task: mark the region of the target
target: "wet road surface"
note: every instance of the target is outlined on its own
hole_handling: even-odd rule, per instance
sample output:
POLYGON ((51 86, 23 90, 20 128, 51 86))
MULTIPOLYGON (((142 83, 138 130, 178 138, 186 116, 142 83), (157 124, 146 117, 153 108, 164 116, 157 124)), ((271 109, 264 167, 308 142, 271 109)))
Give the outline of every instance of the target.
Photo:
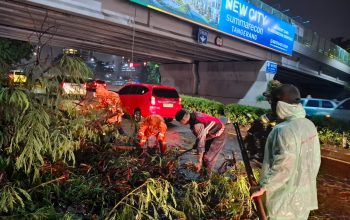
POLYGON ((318 195, 319 209, 311 213, 309 220, 316 220, 320 219, 325 220, 333 219, 336 220, 350 220, 350 180, 348 179, 334 177, 326 174, 322 174, 322 170, 321 173, 318 177, 317 181, 318 191, 318 195))

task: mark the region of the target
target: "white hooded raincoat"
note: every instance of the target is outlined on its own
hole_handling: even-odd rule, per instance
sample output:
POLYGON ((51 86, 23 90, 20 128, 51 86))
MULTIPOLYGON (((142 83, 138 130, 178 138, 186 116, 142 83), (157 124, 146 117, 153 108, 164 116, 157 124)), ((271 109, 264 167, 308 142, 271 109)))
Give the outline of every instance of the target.
POLYGON ((276 111, 278 117, 284 121, 276 126, 271 132, 267 140, 260 184, 266 191, 266 203, 267 214, 269 219, 284 220, 292 220, 307 219, 310 211, 318 208, 317 196, 316 179, 320 165, 320 146, 317 131, 313 123, 305 118, 305 112, 301 104, 293 105, 280 101, 278 101, 276 111))

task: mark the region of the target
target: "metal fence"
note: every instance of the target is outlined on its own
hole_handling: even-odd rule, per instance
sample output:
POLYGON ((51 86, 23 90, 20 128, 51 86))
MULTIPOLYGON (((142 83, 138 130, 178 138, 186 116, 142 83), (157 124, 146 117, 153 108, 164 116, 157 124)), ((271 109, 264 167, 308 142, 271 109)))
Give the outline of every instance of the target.
POLYGON ((338 46, 327 39, 320 36, 315 32, 302 26, 301 23, 290 17, 278 10, 266 4, 260 0, 246 0, 247 2, 252 4, 257 7, 273 15, 282 20, 295 26, 296 30, 295 40, 300 43, 321 54, 331 59, 335 59, 349 66, 350 66, 350 56, 348 52, 344 49, 338 46))

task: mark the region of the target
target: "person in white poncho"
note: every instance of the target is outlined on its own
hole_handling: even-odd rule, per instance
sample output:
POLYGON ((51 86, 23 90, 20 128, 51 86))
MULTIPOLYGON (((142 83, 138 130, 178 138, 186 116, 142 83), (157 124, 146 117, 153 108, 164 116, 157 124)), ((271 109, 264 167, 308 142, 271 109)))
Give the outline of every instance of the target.
POLYGON ((281 121, 271 132, 268 137, 265 147, 264 159, 262 169, 262 173, 260 181, 260 187, 252 194, 252 198, 263 195, 265 196, 265 203, 268 219, 285 220, 304 220, 308 219, 310 211, 318 208, 316 180, 321 161, 320 154, 320 146, 317 131, 313 123, 309 120, 305 118, 305 111, 300 103, 300 94, 298 89, 292 85, 282 85, 271 92, 271 109, 281 121))

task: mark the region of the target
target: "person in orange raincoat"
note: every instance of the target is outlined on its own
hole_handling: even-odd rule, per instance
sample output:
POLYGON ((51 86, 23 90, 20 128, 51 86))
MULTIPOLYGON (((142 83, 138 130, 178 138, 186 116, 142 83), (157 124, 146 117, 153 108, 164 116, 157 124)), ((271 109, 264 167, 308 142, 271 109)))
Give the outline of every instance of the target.
POLYGON ((145 150, 148 148, 151 149, 156 149, 158 148, 162 154, 166 153, 167 147, 165 143, 165 134, 167 130, 167 126, 163 118, 159 115, 151 115, 147 117, 140 123, 140 125, 138 135, 138 139, 141 147, 145 150))
POLYGON ((120 126, 120 124, 122 120, 122 116, 124 115, 120 98, 118 94, 114 92, 108 90, 101 86, 96 87, 98 88, 88 91, 87 96, 85 102, 84 108, 82 109, 85 113, 92 109, 95 110, 106 110, 106 114, 103 116, 105 120, 106 118, 107 123, 115 126, 122 135, 124 133, 120 126))
POLYGON ((121 101, 119 96, 117 93, 109 91, 103 87, 101 86, 100 86, 96 88, 96 97, 98 100, 98 104, 97 108, 102 109, 107 109, 108 111, 106 118, 107 118, 107 122, 110 124, 117 124, 121 123, 122 117, 124 113, 123 112, 121 105, 121 101))

